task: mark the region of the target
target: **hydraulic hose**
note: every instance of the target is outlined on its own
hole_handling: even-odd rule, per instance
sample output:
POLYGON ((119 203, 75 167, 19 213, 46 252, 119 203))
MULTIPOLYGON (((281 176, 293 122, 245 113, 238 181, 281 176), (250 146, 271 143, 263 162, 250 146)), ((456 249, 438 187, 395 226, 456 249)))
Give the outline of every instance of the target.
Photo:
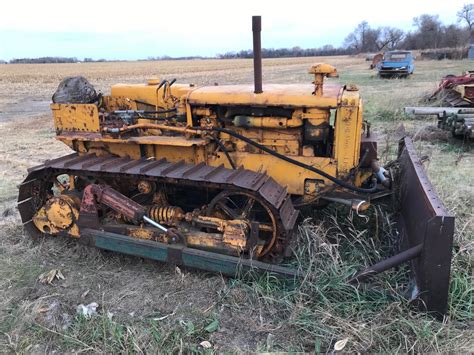
MULTIPOLYGON (((212 130, 224 133, 234 137, 254 146, 259 149, 264 151, 267 153, 287 162, 313 172, 319 175, 344 188, 360 193, 372 193, 376 191, 377 187, 376 183, 370 188, 360 188, 353 185, 347 182, 337 178, 319 169, 296 160, 288 157, 275 151, 252 140, 242 135, 230 130, 223 128, 214 127, 210 129, 212 130)), ((200 129, 192 127, 194 129, 200 129)))
POLYGON ((229 163, 234 170, 237 168, 229 153, 227 149, 221 141, 217 138, 213 138, 216 143, 218 144, 219 148, 223 151, 227 158, 229 162, 229 163))
POLYGON ((145 111, 142 113, 149 114, 162 114, 176 112, 177 110, 176 108, 172 108, 170 109, 154 111, 145 111))

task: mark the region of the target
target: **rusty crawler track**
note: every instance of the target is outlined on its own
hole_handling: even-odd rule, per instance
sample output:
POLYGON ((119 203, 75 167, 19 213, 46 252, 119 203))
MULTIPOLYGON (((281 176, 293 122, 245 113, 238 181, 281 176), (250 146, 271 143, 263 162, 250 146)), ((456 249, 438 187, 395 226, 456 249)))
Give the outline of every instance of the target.
POLYGON ((250 192, 266 202, 276 217, 279 231, 279 240, 288 241, 299 213, 294 209, 290 196, 285 188, 280 185, 272 178, 265 174, 255 172, 241 168, 236 170, 228 169, 223 166, 213 167, 203 164, 189 164, 182 161, 174 163, 170 162, 165 159, 157 160, 139 159, 139 160, 111 155, 101 156, 90 154, 79 155, 75 153, 56 159, 47 161, 43 164, 28 170, 28 175, 19 188, 18 207, 25 229, 32 235, 42 234, 36 228, 32 221, 33 216, 45 201, 47 191, 50 187, 51 178, 63 174, 96 178, 133 178, 148 179, 165 184, 207 187, 217 190, 229 190, 250 192))

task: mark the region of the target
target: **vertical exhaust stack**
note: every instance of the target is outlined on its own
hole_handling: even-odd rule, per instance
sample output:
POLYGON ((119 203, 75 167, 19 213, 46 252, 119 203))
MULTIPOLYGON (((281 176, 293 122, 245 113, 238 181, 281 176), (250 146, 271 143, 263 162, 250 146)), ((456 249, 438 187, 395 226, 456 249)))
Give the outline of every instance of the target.
POLYGON ((262 64, 261 41, 261 16, 252 16, 253 45, 253 50, 254 72, 254 93, 258 94, 263 92, 262 87, 262 64))

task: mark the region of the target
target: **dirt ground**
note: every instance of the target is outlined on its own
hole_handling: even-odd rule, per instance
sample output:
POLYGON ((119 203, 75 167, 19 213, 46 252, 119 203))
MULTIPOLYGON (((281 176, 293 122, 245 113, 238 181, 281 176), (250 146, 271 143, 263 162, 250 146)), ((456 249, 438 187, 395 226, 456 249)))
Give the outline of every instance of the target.
MULTIPOLYGON (((455 141, 446 134, 435 129, 433 121, 416 121, 405 119, 401 113, 403 106, 416 104, 434 88, 442 75, 459 73, 473 64, 466 61, 418 62, 414 76, 405 80, 378 80, 362 58, 329 57, 264 60, 264 83, 287 83, 312 81, 307 71, 312 64, 323 61, 336 65, 340 74, 339 83, 357 83, 365 100, 366 118, 371 120, 380 138, 379 148, 382 158, 390 159, 396 150, 396 132, 402 122, 406 130, 417 137, 416 144, 420 155, 428 155, 427 171, 447 208, 457 216, 453 281, 450 305, 451 317, 440 324, 422 315, 413 314, 393 275, 380 282, 389 291, 377 291, 384 301, 374 301, 368 306, 344 287, 339 273, 339 280, 329 279, 330 271, 320 270, 319 275, 328 282, 322 290, 311 289, 311 301, 300 287, 297 292, 265 277, 250 281, 227 279, 215 274, 181 269, 151 261, 88 248, 67 240, 52 238, 33 241, 23 232, 15 202, 18 184, 26 177, 26 169, 49 159, 70 153, 69 148, 56 141, 49 109, 50 97, 64 76, 83 75, 98 89, 107 95, 111 85, 118 83, 140 83, 155 77, 202 84, 251 83, 253 74, 251 60, 215 60, 23 65, 0 65, 0 72, 0 281, 0 352, 44 353, 55 350, 59 352, 147 352, 159 350, 170 352, 203 351, 202 341, 210 342, 212 351, 330 351, 337 340, 348 339, 346 351, 441 351, 464 352, 473 351, 472 315, 472 278, 468 270, 473 243, 473 154, 467 143, 455 141), (39 275, 52 269, 60 269, 65 278, 46 286, 38 281, 39 275), (90 319, 77 316, 76 306, 98 302, 98 315, 90 319), (331 295, 330 282, 348 294, 331 295)), ((338 252, 323 243, 325 237, 352 233, 338 228, 348 222, 346 215, 328 231, 320 226, 331 220, 331 213, 326 212, 300 225, 300 237, 313 238, 321 263, 330 261, 338 252)))

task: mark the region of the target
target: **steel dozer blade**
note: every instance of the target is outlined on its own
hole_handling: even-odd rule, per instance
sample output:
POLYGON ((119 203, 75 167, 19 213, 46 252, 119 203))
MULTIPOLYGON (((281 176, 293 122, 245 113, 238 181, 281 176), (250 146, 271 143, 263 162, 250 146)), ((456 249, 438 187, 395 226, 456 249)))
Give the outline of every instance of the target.
POLYGON ((408 136, 399 142, 398 160, 400 169, 396 182, 398 189, 398 203, 399 217, 397 223, 397 230, 400 240, 401 252, 387 259, 381 261, 359 272, 348 281, 352 283, 365 282, 373 276, 389 269, 407 262, 411 263, 411 275, 414 282, 414 287, 412 291, 412 298, 417 300, 418 308, 434 313, 439 319, 446 313, 447 308, 454 227, 454 216, 448 213, 430 182, 416 153, 412 141, 408 136))
POLYGON ((411 260, 411 268, 416 286, 413 293, 420 301, 420 307, 441 315, 445 314, 447 310, 448 296, 455 217, 447 212, 441 200, 431 184, 417 155, 412 141, 408 136, 400 141, 398 155, 400 167, 400 172, 398 180, 400 217, 398 227, 403 245, 407 249, 421 245, 420 253, 417 257, 411 260))

